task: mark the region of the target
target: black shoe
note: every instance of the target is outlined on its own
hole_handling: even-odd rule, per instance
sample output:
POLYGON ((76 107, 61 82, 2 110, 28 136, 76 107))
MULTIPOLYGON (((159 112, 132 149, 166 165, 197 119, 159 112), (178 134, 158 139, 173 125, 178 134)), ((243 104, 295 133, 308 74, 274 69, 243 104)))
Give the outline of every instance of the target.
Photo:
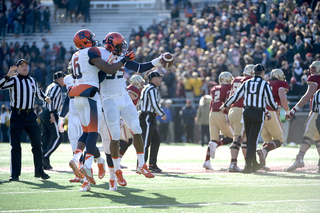
POLYGON ((50 170, 54 168, 51 166, 48 158, 43 158, 43 169, 46 170, 50 170))
POLYGON ((19 177, 15 175, 12 175, 9 180, 10 181, 19 181, 19 177))
POLYGON ((149 170, 154 172, 156 173, 160 173, 163 171, 161 169, 156 166, 149 166, 149 170))
POLYGON ((245 166, 244 170, 241 172, 244 173, 248 174, 252 173, 252 167, 250 166, 245 166))
POLYGON ((35 174, 34 177, 38 178, 42 177, 41 178, 45 180, 45 179, 49 179, 51 177, 49 175, 44 172, 40 174, 38 173, 35 174))

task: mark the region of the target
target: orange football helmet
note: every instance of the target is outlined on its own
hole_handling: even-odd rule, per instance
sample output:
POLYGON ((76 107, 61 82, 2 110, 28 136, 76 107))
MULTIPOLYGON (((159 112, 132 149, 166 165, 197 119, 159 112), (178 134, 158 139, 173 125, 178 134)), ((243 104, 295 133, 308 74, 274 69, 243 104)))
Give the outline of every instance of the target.
POLYGON ((90 30, 89 30, 84 29, 80 30, 75 34, 73 39, 74 43, 77 48, 82 49, 90 47, 96 46, 97 42, 98 43, 96 39, 95 38, 95 34, 90 31, 90 30))
POLYGON ((121 56, 121 54, 125 55, 127 51, 128 45, 127 47, 127 43, 124 38, 120 33, 115 32, 111 32, 105 36, 105 39, 103 40, 103 44, 105 44, 105 48, 114 54, 114 55, 121 56))

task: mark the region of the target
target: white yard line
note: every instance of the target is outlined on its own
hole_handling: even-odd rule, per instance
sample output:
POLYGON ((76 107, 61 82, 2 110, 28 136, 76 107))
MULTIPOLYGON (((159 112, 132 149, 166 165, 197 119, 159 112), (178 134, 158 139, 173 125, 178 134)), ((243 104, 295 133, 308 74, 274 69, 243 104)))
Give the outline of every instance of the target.
POLYGON ((308 199, 304 200, 284 200, 266 201, 262 201, 242 202, 234 202, 214 203, 201 203, 185 204, 165 205, 149 205, 129 206, 115 206, 97 207, 93 207, 75 208, 71 208, 51 209, 38 209, 20 210, 16 210, 0 211, 1 212, 5 213, 6 212, 34 212, 51 211, 55 212, 56 211, 65 211, 84 210, 88 210, 109 209, 119 209, 140 208, 151 208, 172 207, 183 207, 198 206, 202 206, 223 205, 232 205, 251 204, 272 203, 285 203, 306 202, 320 202, 320 199, 308 199))

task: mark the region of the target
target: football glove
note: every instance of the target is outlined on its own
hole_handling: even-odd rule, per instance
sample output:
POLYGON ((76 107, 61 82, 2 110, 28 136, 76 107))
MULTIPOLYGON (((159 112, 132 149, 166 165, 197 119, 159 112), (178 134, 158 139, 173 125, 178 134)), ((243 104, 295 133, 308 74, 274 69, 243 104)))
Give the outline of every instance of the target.
POLYGON ((286 112, 285 120, 286 119, 287 120, 291 120, 298 109, 296 108, 298 107, 293 107, 290 112, 286 112))
POLYGON ((132 50, 131 52, 127 53, 121 61, 123 64, 124 64, 135 59, 135 54, 132 50))
POLYGON ((59 121, 58 128, 59 132, 63 133, 64 131, 64 125, 63 127, 64 124, 63 119, 60 118, 59 121))
POLYGON ((153 66, 158 66, 163 65, 161 63, 161 59, 162 59, 164 54, 161 54, 160 56, 152 60, 151 62, 153 66))

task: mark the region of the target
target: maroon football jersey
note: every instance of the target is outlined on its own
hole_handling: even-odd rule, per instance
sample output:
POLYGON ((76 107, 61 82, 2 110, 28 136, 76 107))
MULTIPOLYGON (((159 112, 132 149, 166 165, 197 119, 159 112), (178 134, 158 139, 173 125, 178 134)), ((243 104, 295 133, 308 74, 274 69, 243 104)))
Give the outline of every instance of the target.
MULTIPOLYGON (((280 88, 284 88, 287 91, 289 91, 289 86, 287 82, 285 81, 275 80, 271 80, 273 81, 269 81, 269 82, 272 92, 274 99, 277 104, 277 105, 281 105, 280 97, 279 96, 279 92, 278 92, 280 88)), ((272 109, 268 104, 267 109, 267 110, 274 111, 276 110, 272 109)))
POLYGON ((127 91, 132 93, 136 95, 137 97, 133 100, 132 100, 135 106, 137 105, 139 98, 140 100, 141 91, 135 86, 130 84, 127 88, 127 91))
MULTIPOLYGON (((229 96, 229 95, 231 88, 231 84, 225 84, 223 85, 219 85, 215 86, 211 89, 210 93, 212 97, 210 104, 210 112, 215 111, 219 111, 219 109, 221 106, 226 100, 229 96)), ((227 112, 225 109, 224 113, 227 114, 227 112)))
MULTIPOLYGON (((309 84, 316 83, 317 85, 317 90, 319 90, 320 88, 320 75, 317 75, 313 74, 315 75, 310 75, 307 79, 307 83, 309 84)), ((311 110, 312 103, 312 99, 314 98, 311 98, 310 101, 310 108, 311 110)))
MULTIPOLYGON (((252 78, 253 77, 247 76, 239 76, 235 77, 231 83, 232 87, 233 94, 235 94, 235 93, 244 81, 245 81, 252 78)), ((241 98, 236 102, 231 105, 231 107, 241 107, 242 109, 243 105, 243 100, 244 98, 243 97, 241 98)))

